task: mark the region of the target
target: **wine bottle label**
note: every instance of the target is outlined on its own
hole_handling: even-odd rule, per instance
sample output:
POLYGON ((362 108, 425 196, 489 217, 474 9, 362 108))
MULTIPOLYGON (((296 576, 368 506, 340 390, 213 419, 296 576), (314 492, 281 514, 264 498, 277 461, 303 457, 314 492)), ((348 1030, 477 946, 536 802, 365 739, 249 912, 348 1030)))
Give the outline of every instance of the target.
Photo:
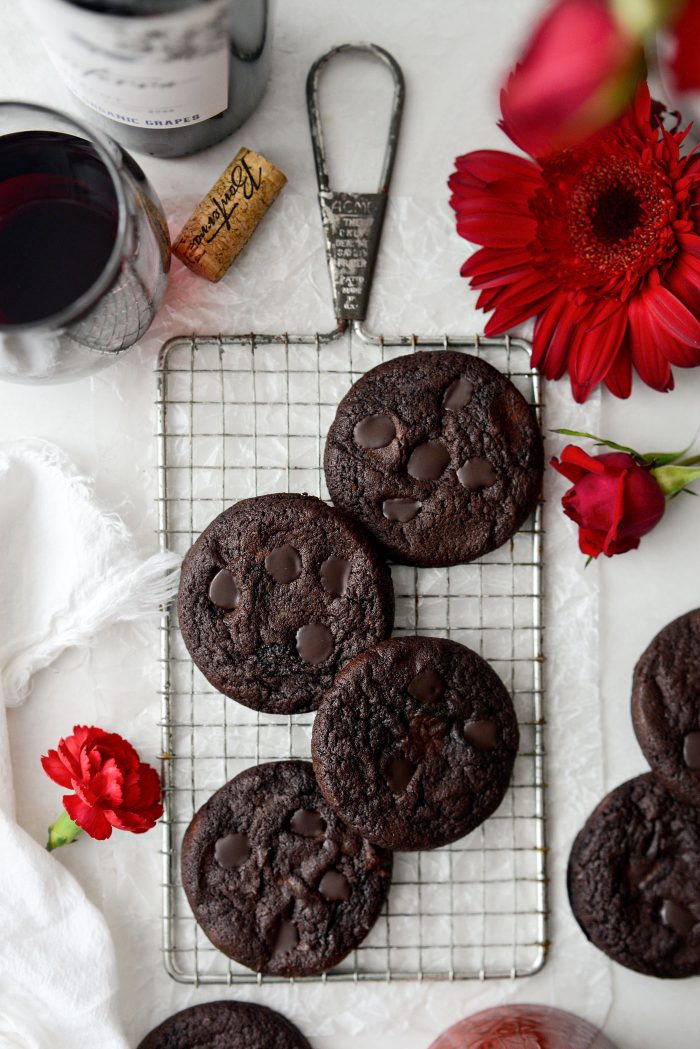
POLYGON ((28 8, 36 19, 48 53, 60 76, 81 102, 111 120, 141 128, 167 130, 204 121, 226 110, 228 103, 229 56, 226 18, 230 0, 210 0, 179 11, 157 15, 124 17, 85 10, 60 0, 29 0, 28 8))

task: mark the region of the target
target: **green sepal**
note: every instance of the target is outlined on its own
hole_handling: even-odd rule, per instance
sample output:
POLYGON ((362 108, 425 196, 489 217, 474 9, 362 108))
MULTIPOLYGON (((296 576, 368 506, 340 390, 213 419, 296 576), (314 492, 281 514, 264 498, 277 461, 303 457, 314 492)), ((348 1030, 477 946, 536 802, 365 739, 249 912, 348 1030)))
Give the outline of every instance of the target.
POLYGON ((81 832, 81 828, 69 817, 68 813, 64 810, 54 823, 49 827, 48 836, 48 840, 46 846, 47 851, 52 851, 61 846, 74 842, 81 832))
POLYGON ((687 465, 668 465, 651 469, 650 473, 655 479, 667 499, 671 499, 685 489, 687 485, 700 478, 700 467, 687 465))

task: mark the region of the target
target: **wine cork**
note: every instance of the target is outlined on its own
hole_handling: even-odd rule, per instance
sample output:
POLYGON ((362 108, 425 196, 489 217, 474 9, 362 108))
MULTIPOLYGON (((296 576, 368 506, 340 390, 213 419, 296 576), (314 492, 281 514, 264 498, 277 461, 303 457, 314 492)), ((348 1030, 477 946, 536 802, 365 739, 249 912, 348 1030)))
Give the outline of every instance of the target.
POLYGON ((262 156, 246 148, 241 148, 231 163, 195 210, 179 235, 172 249, 175 256, 194 272, 215 283, 220 280, 251 237, 257 226, 281 191, 287 180, 285 175, 262 156))

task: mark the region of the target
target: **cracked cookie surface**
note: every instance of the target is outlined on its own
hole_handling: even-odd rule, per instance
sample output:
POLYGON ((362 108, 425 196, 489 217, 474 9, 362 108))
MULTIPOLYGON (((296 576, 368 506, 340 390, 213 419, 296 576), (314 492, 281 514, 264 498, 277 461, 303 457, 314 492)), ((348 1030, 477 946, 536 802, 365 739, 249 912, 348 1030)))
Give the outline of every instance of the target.
POLYGON ((338 676, 321 704, 313 727, 312 758, 321 791, 341 818, 374 843, 399 850, 436 848, 466 835, 496 810, 507 790, 519 742, 519 732, 511 698, 497 674, 480 656, 456 642, 414 635, 383 642, 356 657, 338 676))
POLYGON ((451 565, 470 561, 504 544, 525 522, 536 506, 542 482, 543 443, 534 412, 509 379, 485 361, 463 353, 448 351, 417 352, 389 360, 363 375, 341 401, 327 437, 324 459, 326 481, 334 504, 358 518, 376 537, 390 557, 399 562, 424 566, 451 565))
POLYGON ((676 619, 662 629, 650 643, 635 667, 632 694, 632 719, 637 739, 654 773, 667 789, 682 801, 700 807, 700 609, 696 609, 676 619))
POLYGON ((309 1043, 294 1025, 280 1014, 268 1008, 250 1003, 227 1001, 218 1001, 197 1005, 181 1011, 167 1019, 150 1033, 140 1044, 138 1049, 310 1049, 309 1043))
POLYGON ((273 494, 240 501, 219 515, 202 533, 184 559, 178 597, 178 620, 185 644, 195 664, 216 689, 250 707, 272 713, 287 714, 314 710, 340 667, 362 650, 391 633, 394 603, 391 575, 369 535, 344 514, 313 497, 295 494, 273 494))
POLYGON ((218 949, 252 970, 283 976, 313 976, 335 966, 364 939, 376 920, 390 887, 392 855, 375 847, 341 822, 320 794, 310 763, 284 760, 248 768, 219 790, 197 813, 184 836, 181 859, 183 885, 198 924, 218 949))
POLYGON ((568 890, 573 913, 589 940, 613 960, 635 971, 658 977, 677 978, 700 974, 700 812, 672 797, 650 773, 625 782, 606 796, 593 812, 574 842, 568 866, 568 890))

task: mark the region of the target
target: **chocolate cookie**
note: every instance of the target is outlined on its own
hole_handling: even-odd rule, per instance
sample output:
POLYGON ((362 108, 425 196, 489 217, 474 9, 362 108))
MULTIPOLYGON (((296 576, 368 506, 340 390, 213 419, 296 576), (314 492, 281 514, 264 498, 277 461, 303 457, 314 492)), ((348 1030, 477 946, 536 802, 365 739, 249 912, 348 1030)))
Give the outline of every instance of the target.
POLYGON ((544 447, 533 410, 509 380, 485 361, 453 350, 411 353, 380 364, 360 378, 341 401, 327 438, 324 461, 326 482, 334 503, 363 522, 395 561, 423 566, 452 565, 473 560, 505 543, 523 524, 536 506, 541 487, 544 447))
POLYGON ((339 820, 320 794, 309 762, 283 761, 248 768, 219 790, 196 814, 184 837, 181 856, 183 885, 197 921, 215 946, 232 958, 255 971, 290 977, 316 975, 333 967, 362 941, 376 921, 390 886, 392 857, 368 843, 339 820))
POLYGON ((239 502, 219 515, 200 536, 184 559, 178 598, 179 627, 191 657, 204 675, 218 690, 251 708, 286 715, 315 709, 340 667, 369 645, 390 635, 393 622, 394 598, 390 572, 368 535, 345 515, 313 497, 296 494, 272 494, 239 502))
POLYGON ((248 1003, 228 1001, 216 1001, 187 1008, 168 1018, 150 1033, 139 1045, 138 1049, 310 1049, 309 1043, 292 1023, 280 1014, 268 1008, 248 1003))
POLYGON ((638 741, 654 773, 664 786, 682 801, 700 807, 700 608, 681 616, 662 629, 651 642, 637 664, 634 672, 632 698, 632 718, 638 741))
POLYGON ((496 673, 480 656, 456 642, 414 635, 385 641, 359 655, 339 673, 331 690, 324 697, 314 723, 312 741, 313 765, 321 791, 337 814, 369 840, 386 848, 403 850, 436 848, 464 836, 494 812, 506 792, 519 742, 519 732, 511 699, 496 673))
POLYGON ((700 973, 700 812, 676 800, 649 773, 622 784, 605 797, 589 818, 573 845, 568 867, 568 888, 573 913, 589 940, 616 962, 636 971, 657 977, 678 978, 700 973))

